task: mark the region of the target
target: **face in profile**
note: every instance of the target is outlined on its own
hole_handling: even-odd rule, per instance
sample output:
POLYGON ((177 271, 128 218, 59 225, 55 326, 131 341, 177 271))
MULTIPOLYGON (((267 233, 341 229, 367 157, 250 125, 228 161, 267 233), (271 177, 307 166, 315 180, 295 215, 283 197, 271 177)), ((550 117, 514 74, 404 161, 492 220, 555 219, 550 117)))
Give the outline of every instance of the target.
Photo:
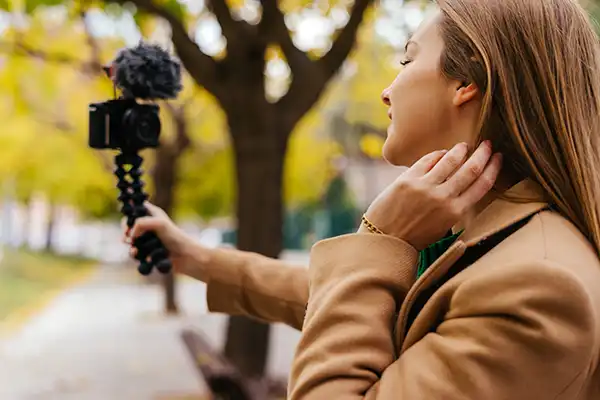
POLYGON ((402 62, 403 68, 394 81, 382 92, 382 100, 388 107, 388 115, 391 121, 387 133, 387 137, 383 149, 383 156, 390 164, 400 166, 409 166, 426 154, 437 150, 448 149, 460 142, 474 143, 476 139, 476 128, 480 105, 477 88, 471 84, 450 79, 443 74, 441 60, 445 45, 438 26, 441 15, 437 14, 430 19, 424 22, 406 44, 406 51, 402 62))

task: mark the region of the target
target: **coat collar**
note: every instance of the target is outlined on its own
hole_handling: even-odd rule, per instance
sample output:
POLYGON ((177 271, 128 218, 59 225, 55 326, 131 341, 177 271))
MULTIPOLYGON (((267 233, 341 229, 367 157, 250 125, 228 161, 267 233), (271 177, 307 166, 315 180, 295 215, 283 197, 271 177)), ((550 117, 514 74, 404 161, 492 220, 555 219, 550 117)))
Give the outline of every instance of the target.
POLYGON ((473 246, 486 238, 519 221, 547 207, 548 203, 540 186, 536 183, 530 180, 523 180, 512 187, 508 190, 500 197, 490 203, 484 210, 480 212, 464 231, 458 239, 466 244, 467 247, 473 246))

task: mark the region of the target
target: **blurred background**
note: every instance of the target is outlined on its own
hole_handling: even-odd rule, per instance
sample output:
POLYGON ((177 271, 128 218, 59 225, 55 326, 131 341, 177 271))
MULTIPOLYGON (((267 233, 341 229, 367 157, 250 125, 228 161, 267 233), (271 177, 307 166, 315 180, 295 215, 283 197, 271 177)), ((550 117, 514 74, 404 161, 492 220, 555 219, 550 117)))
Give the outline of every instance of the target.
MULTIPOLYGON (((285 382, 299 333, 282 325, 269 326, 239 318, 207 314, 204 284, 183 277, 139 276, 122 241, 112 152, 88 149, 88 104, 113 98, 113 86, 102 70, 122 48, 146 41, 159 44, 182 60, 184 88, 178 99, 161 104, 162 135, 160 149, 143 152, 146 188, 152 200, 206 247, 232 246, 287 260, 290 264, 307 265, 309 247, 317 240, 355 231, 362 213, 376 195, 402 171, 386 165, 380 156, 388 121, 379 93, 398 75, 405 40, 434 7, 428 0, 134 0, 128 1, 0 0, 0 214, 0 400, 41 399, 284 399, 285 382)), ((593 1, 585 4, 596 14, 593 1)))

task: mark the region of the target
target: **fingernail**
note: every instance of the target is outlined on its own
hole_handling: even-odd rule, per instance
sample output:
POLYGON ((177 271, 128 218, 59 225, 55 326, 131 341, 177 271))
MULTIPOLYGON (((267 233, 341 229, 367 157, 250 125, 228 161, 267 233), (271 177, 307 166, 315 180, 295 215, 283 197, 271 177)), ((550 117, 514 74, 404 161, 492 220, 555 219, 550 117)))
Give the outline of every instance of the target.
POLYGON ((488 147, 491 147, 491 142, 490 140, 486 140, 482 142, 482 145, 484 145, 488 147))

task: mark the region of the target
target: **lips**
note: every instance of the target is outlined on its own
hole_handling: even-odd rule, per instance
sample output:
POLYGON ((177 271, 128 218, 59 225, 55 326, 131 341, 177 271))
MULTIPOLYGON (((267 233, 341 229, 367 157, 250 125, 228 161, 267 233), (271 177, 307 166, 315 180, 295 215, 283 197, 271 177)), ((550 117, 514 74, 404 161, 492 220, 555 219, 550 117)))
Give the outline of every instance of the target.
POLYGON ((390 109, 387 114, 388 114, 388 117, 391 121, 392 119, 392 114, 390 109))

